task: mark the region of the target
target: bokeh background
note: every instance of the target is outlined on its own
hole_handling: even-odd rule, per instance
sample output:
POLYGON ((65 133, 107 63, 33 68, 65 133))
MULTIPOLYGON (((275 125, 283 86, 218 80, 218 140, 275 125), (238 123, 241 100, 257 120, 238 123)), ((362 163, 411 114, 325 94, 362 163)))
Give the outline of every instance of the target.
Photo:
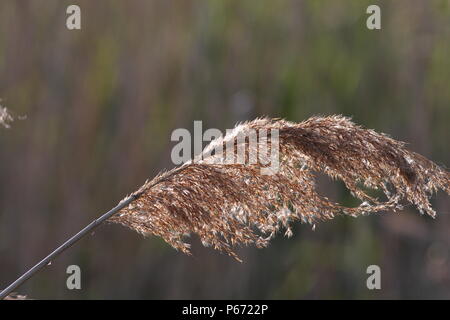
MULTIPOLYGON (((265 115, 299 121, 313 115, 343 114, 366 126, 409 142, 409 148, 426 156, 445 166, 450 164, 450 0, 361 1, 310 0, 120 1, 1 0, 0 6, 0 103, 22 119, 15 121, 10 129, 0 129, 0 287, 4 287, 62 242, 164 168, 172 169, 170 134, 176 128, 193 129, 193 120, 203 120, 203 128, 232 128, 235 122, 265 115), (66 7, 77 3, 82 9, 82 31, 66 30, 66 7), (382 9, 382 30, 371 31, 366 28, 366 7, 377 3, 382 9)), ((203 246, 193 238, 193 257, 184 256, 154 236, 146 239, 118 225, 104 225, 61 256, 20 288, 19 292, 35 299, 245 299, 348 299, 450 298, 450 198, 439 193, 432 201, 439 214, 435 220, 418 214, 410 205, 401 213, 387 213, 358 218, 340 217, 317 226, 314 232, 309 225, 296 225, 294 237, 287 239, 280 234, 267 249, 243 248, 238 251, 243 264, 203 246), (66 287, 66 267, 72 264, 80 265, 82 272, 82 290, 69 291, 66 287), (366 267, 373 264, 380 265, 382 274, 382 290, 366 289, 366 267)), ((347 205, 357 205, 340 183, 321 178, 318 185, 323 193, 347 205)))

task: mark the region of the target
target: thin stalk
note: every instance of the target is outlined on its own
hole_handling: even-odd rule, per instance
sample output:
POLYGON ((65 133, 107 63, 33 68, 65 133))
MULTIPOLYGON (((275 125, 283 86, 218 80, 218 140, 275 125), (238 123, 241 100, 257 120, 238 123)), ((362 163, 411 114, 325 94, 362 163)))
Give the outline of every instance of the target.
POLYGON ((134 194, 121 202, 115 207, 92 222, 57 248, 51 253, 17 279, 2 291, 0 293, 0 300, 5 298, 18 287, 31 277, 37 272, 47 265, 56 257, 65 250, 69 248, 103 222, 115 214, 120 210, 136 199, 138 196, 138 194, 134 194))

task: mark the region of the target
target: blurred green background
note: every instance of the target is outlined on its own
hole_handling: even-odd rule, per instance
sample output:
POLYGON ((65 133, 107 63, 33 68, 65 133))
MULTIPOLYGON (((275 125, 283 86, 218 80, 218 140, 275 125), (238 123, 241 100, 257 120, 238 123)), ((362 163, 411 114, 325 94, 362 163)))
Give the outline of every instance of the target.
MULTIPOLYGON (((17 116, 27 116, 0 132, 0 287, 4 287, 71 235, 163 169, 172 167, 170 133, 177 128, 193 129, 193 120, 203 120, 203 128, 232 128, 235 122, 266 115, 300 121, 312 115, 345 114, 361 124, 409 142, 409 148, 445 165, 450 165, 450 1, 405 0, 401 1, 295 0, 119 1, 1 0, 0 5, 0 102, 17 116), (66 27, 66 7, 78 3, 82 12, 82 30, 69 32, 66 27), (382 29, 373 31, 366 29, 366 7, 377 3, 382 9, 382 29)), ((146 239, 118 225, 107 224, 71 248, 17 291, 32 298, 63 299, 166 299, 213 299, 242 298, 270 299, 450 298, 450 200, 445 194, 439 194, 432 200, 438 215, 436 220, 421 215, 411 206, 399 214, 388 213, 357 218, 341 217, 318 225, 314 232, 308 225, 296 225, 294 237, 287 239, 280 234, 267 249, 243 248, 238 251, 243 264, 203 246, 193 238, 193 257, 184 256, 154 236, 146 239), (66 287, 66 267, 72 264, 80 265, 82 272, 82 290, 69 291, 66 287), (366 268, 373 263, 381 267, 382 289, 370 291, 366 287, 366 268)), ((356 204, 340 183, 320 178, 319 190, 347 205, 356 204)))

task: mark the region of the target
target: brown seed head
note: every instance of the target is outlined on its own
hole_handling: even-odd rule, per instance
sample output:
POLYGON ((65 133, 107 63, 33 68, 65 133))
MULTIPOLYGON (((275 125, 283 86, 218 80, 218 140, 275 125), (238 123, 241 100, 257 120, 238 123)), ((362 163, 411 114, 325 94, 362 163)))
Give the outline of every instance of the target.
MULTIPOLYGON (((208 161, 208 157, 199 161, 186 163, 182 166, 161 174, 145 184, 135 193, 139 198, 110 219, 145 235, 157 235, 177 249, 189 254, 189 244, 184 241, 192 232, 199 236, 203 244, 226 253, 238 259, 233 249, 236 245, 254 245, 264 248, 277 232, 284 228, 287 236, 292 234, 290 223, 297 221, 313 224, 319 221, 331 219, 338 214, 357 216, 368 213, 401 209, 404 201, 414 204, 422 212, 434 217, 435 213, 430 204, 429 197, 440 188, 450 195, 450 173, 418 154, 407 150, 404 144, 372 130, 364 129, 342 116, 324 117, 314 117, 300 123, 294 123, 283 120, 263 118, 237 125, 234 132, 265 129, 279 129, 279 169, 274 175, 263 175, 260 170, 264 165, 259 162, 252 164, 215 163, 208 161), (342 180, 353 195, 363 202, 357 207, 351 208, 330 201, 316 191, 315 177, 316 172, 322 172, 334 178, 342 180), (386 194, 386 199, 381 200, 368 195, 364 188, 380 189, 386 194)), ((210 143, 224 144, 235 136, 227 135, 210 143)), ((241 141, 245 145, 247 154, 251 152, 249 140, 241 141)))

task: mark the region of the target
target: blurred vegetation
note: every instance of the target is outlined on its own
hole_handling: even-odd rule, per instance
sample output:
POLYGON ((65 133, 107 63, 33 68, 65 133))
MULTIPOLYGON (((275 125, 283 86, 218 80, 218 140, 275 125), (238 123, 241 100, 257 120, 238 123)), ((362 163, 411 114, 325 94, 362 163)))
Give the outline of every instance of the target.
MULTIPOLYGON (((204 129, 214 127, 224 131, 236 122, 265 115, 299 121, 313 115, 338 113, 353 117, 356 122, 409 142, 409 147, 441 164, 449 164, 450 76, 450 2, 421 0, 381 1, 314 0, 120 1, 1 0, 0 5, 0 96, 4 105, 17 115, 26 115, 26 120, 13 122, 13 127, 0 133, 0 288, 13 280, 57 245, 164 168, 172 168, 170 133, 177 128, 193 129, 193 120, 203 120, 204 129), (68 31, 65 26, 67 5, 79 4, 82 11, 82 31, 68 31), (382 30, 371 31, 366 28, 366 6, 377 3, 382 8, 382 30)), ((202 246, 194 239, 193 257, 182 255, 157 238, 144 239, 120 226, 106 225, 97 230, 95 235, 83 240, 18 290, 34 298, 125 298, 288 298, 450 298, 450 201, 443 195, 438 195, 433 202, 438 212, 437 220, 421 216, 410 206, 401 214, 384 214, 360 218, 340 217, 331 222, 319 224, 314 232, 307 225, 296 225, 294 238, 286 239, 280 234, 268 249, 241 248, 242 264, 202 246), (82 291, 66 290, 66 266, 78 264, 82 271, 82 291), (382 290, 369 291, 366 287, 366 267, 372 264, 380 265, 382 272, 382 290)), ((356 204, 340 183, 319 179, 320 188, 332 198, 347 204, 356 204)))

